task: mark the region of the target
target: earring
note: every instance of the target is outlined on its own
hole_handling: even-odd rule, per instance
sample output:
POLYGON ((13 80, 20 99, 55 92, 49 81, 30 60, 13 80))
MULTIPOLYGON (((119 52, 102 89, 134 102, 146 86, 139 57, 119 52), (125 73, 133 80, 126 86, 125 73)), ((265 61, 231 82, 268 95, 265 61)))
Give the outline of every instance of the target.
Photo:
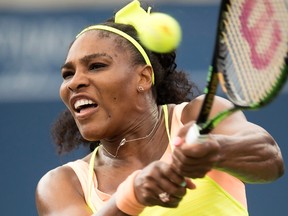
POLYGON ((144 90, 145 89, 141 86, 138 86, 138 92, 143 92, 144 90))

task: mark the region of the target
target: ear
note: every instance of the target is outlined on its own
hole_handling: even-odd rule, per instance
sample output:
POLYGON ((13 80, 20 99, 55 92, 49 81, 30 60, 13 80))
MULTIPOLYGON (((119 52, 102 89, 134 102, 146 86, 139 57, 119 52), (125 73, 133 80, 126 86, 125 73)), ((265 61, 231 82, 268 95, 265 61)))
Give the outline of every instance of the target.
POLYGON ((138 73, 139 75, 138 86, 141 86, 146 90, 151 88, 153 84, 152 81, 153 71, 151 66, 147 65, 139 67, 139 71, 138 73))

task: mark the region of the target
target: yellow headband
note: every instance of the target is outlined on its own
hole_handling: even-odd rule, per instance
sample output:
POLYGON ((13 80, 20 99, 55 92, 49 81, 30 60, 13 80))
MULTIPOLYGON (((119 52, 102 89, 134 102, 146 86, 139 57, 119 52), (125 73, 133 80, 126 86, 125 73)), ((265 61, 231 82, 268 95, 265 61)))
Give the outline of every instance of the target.
MULTIPOLYGON (((135 0, 130 3, 118 11, 115 15, 115 23, 131 25, 135 28, 138 34, 139 39, 145 48, 151 51, 159 53, 168 53, 175 49, 178 46, 181 39, 181 29, 177 21, 173 18, 165 14, 159 13, 150 13, 151 8, 149 7, 147 12, 142 8, 140 2, 137 0, 135 0)), ((153 86, 155 83, 154 72, 151 63, 147 54, 141 45, 133 38, 129 35, 122 31, 113 27, 102 25, 93 25, 83 30, 78 34, 76 38, 85 32, 91 30, 104 30, 112 32, 121 36, 129 41, 136 47, 143 57, 147 65, 151 66, 152 70, 152 80, 153 86)))
POLYGON ((76 37, 77 38, 82 34, 90 30, 105 30, 119 35, 123 37, 129 41, 136 47, 143 57, 147 65, 151 66, 152 70, 152 82, 153 86, 155 84, 155 80, 154 75, 153 68, 151 64, 150 60, 147 54, 141 45, 133 38, 129 35, 122 31, 113 27, 102 25, 92 25, 94 26, 90 26, 81 31, 76 37))

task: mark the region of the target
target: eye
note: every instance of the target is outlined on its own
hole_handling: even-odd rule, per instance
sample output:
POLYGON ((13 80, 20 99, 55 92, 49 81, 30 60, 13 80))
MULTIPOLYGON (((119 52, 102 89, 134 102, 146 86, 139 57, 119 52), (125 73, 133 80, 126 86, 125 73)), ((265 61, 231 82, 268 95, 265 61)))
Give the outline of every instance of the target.
POLYGON ((106 64, 102 63, 93 63, 89 65, 89 70, 98 70, 107 66, 106 64))
POLYGON ((69 79, 69 78, 73 77, 74 73, 73 71, 65 70, 67 71, 62 71, 62 76, 64 80, 69 79))

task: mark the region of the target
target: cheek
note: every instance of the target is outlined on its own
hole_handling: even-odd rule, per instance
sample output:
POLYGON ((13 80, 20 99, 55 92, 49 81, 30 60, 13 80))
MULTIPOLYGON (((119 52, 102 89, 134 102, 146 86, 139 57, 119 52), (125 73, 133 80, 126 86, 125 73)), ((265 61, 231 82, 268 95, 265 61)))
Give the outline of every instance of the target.
POLYGON ((60 87, 59 92, 60 97, 66 106, 68 106, 68 90, 65 83, 62 83, 60 87))

